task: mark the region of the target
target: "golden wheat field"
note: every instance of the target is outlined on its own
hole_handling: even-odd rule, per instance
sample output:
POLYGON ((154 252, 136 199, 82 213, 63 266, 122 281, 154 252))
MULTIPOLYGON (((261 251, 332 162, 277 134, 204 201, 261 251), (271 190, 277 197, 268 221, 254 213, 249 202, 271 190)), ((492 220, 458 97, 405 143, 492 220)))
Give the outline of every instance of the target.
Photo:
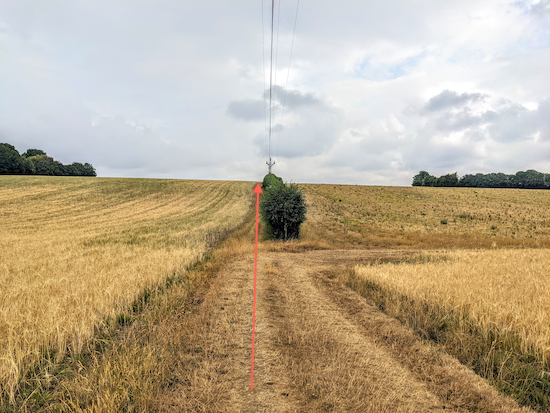
POLYGON ((250 205, 251 184, 247 182, 195 181, 61 177, 16 177, 2 176, 0 180, 0 383, 3 392, 13 399, 19 377, 40 358, 43 350, 54 351, 60 356, 67 352, 79 353, 98 326, 124 309, 147 288, 153 288, 201 257, 218 238, 241 223, 250 205))
POLYGON ((360 279, 367 280, 389 291, 404 295, 420 303, 434 303, 456 310, 466 312, 480 326, 487 331, 496 327, 501 331, 509 331, 518 333, 524 346, 524 352, 532 350, 539 356, 542 362, 550 360, 550 249, 503 249, 499 250, 441 252, 430 254, 428 258, 421 256, 417 263, 388 263, 366 267, 360 266, 356 268, 355 273, 360 279))

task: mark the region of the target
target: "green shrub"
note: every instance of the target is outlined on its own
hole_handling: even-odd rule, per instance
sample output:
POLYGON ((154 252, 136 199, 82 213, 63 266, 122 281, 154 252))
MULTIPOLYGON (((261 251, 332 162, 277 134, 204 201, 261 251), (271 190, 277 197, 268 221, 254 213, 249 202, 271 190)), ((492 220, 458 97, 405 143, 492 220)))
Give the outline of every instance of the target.
POLYGON ((262 190, 265 190, 264 191, 268 188, 273 185, 284 185, 282 178, 278 177, 275 174, 269 173, 264 177, 262 184, 262 190))
POLYGON ((267 226, 268 233, 272 238, 286 240, 299 237, 299 232, 300 226, 306 219, 305 215, 307 210, 307 205, 300 189, 294 184, 287 185, 281 184, 276 184, 268 187, 264 192, 260 205, 261 214, 263 220, 267 226))

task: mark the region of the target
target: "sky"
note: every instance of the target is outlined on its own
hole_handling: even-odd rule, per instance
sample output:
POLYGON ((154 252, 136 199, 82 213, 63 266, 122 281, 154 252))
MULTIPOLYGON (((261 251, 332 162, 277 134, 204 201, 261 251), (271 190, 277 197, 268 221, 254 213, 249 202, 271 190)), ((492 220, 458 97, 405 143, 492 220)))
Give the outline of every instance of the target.
POLYGON ((509 173, 530 169, 550 173, 550 0, 503 1, 499 0, 275 0, 272 89, 270 93, 271 0, 116 0, 1 0, 0 5, 0 142, 12 143, 20 152, 37 147, 62 163, 90 162, 101 177, 131 177, 260 181, 267 172, 270 101, 271 96, 271 156, 275 163, 272 171, 287 182, 409 186, 420 169, 435 175, 500 172, 509 173))

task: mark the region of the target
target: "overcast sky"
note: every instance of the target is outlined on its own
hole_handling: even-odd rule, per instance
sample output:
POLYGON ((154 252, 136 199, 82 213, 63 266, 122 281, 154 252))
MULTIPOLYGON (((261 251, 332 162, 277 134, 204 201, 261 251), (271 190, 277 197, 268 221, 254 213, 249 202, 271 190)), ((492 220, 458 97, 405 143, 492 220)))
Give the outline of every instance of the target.
MULTIPOLYGON (((289 75, 287 76, 297 0, 281 0, 274 19, 279 30, 272 96, 273 112, 272 158, 276 161, 273 171, 286 181, 378 185, 411 185, 413 175, 424 169, 437 176, 446 173, 506 172, 533 169, 550 173, 550 0, 507 1, 503 0, 300 0, 289 75)), ((198 1, 176 0, 0 0, 0 142, 9 142, 22 152, 29 148, 40 148, 62 163, 91 162, 100 176, 242 180, 260 181, 267 171, 266 89, 269 84, 270 0, 264 0, 262 26, 262 0, 220 0, 198 1)))

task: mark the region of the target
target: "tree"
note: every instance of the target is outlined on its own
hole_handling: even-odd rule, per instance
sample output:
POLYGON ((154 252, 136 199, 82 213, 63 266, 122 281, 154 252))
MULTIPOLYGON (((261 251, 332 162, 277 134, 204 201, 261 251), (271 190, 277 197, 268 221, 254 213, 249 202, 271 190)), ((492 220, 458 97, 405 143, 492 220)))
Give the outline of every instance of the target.
POLYGON ((464 187, 475 187, 475 184, 476 180, 474 175, 471 174, 467 174, 460 178, 459 182, 459 186, 464 187))
POLYGON ((86 162, 83 166, 82 172, 82 176, 97 176, 95 169, 91 164, 87 163, 86 162))
POLYGON ((442 187, 454 187, 458 186, 459 182, 456 171, 455 173, 451 174, 444 175, 438 178, 437 179, 437 186, 442 187))
POLYGON ((273 185, 284 185, 282 178, 278 177, 275 174, 269 173, 264 177, 262 184, 262 190, 266 190, 269 187, 273 185))
POLYGON ((29 149, 21 155, 22 157, 27 158, 34 156, 43 155, 47 155, 46 152, 43 151, 39 149, 29 149))
POLYGON ((420 171, 420 173, 416 175, 413 179, 413 183, 411 184, 414 186, 436 186, 438 178, 429 174, 428 172, 424 171, 420 171))
POLYGON ((45 152, 39 149, 28 149, 24 154, 20 155, 13 145, 6 143, 0 143, 0 174, 52 175, 57 176, 75 175, 76 176, 96 176, 96 172, 92 165, 88 163, 83 164, 75 162, 70 165, 64 165, 60 162, 48 157, 45 152))
POLYGON ((519 171, 513 175, 509 175, 502 173, 495 173, 483 174, 479 173, 475 175, 465 175, 460 179, 459 186, 469 187, 490 188, 535 188, 546 189, 550 188, 550 174, 546 174, 538 172, 535 170, 528 170, 526 171, 519 171))
POLYGON ((92 165, 88 163, 83 164, 78 162, 74 162, 69 165, 65 165, 65 171, 67 175, 74 176, 96 176, 96 172, 92 165))
POLYGON ((270 186, 265 190, 260 204, 260 208, 263 221, 267 224, 268 233, 275 239, 287 240, 299 237, 300 225, 305 221, 306 217, 307 205, 302 193, 297 185, 292 184, 288 185, 280 184, 270 186))
POLYGON ((13 145, 5 143, 0 143, 0 174, 29 174, 33 172, 33 166, 26 159, 21 157, 19 153, 13 145))
POLYGON ((427 176, 431 176, 430 175, 427 171, 420 171, 418 174, 413 177, 412 187, 413 186, 425 186, 424 183, 427 176))
POLYGON ((36 176, 37 175, 44 175, 59 176, 68 175, 63 164, 57 161, 52 158, 45 155, 38 155, 27 158, 34 166, 36 176))
POLYGON ((514 180, 517 186, 523 188, 529 188, 533 189, 538 188, 547 188, 545 180, 545 174, 539 172, 535 170, 529 170, 525 171, 520 171, 515 174, 514 180))

